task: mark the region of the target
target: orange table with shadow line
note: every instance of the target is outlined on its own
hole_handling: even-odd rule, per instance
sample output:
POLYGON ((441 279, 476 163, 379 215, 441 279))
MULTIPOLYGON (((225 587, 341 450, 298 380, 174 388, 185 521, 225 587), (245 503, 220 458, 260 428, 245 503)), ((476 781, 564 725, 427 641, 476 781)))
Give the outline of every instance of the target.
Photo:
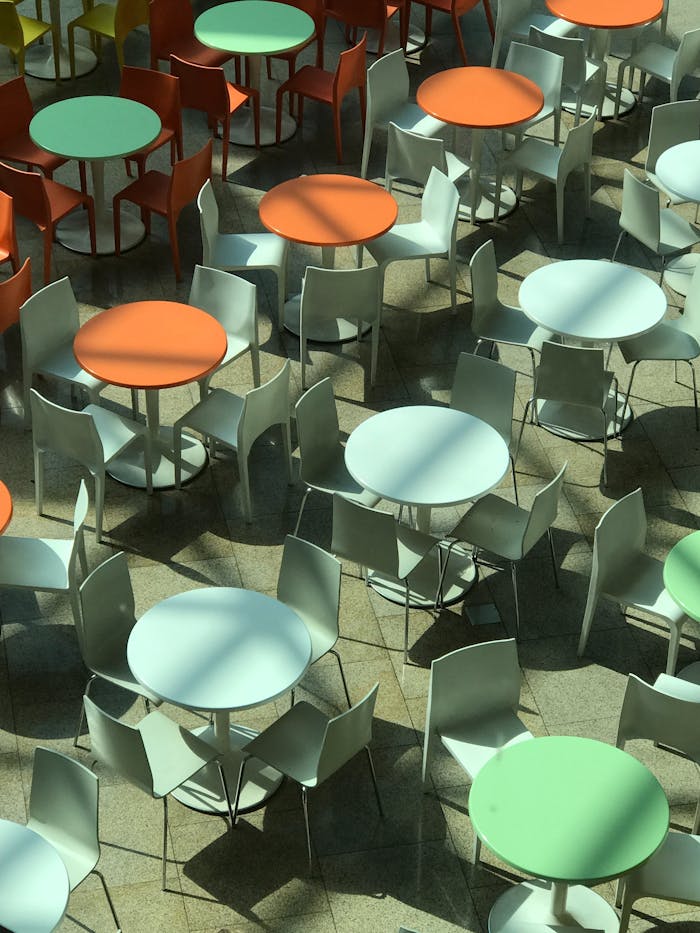
POLYGON ((12 517, 13 511, 13 504, 10 491, 4 483, 0 480, 0 533, 4 532, 8 525, 12 517))
MULTIPOLYGON (((113 385, 145 390, 147 423, 153 444, 153 488, 174 487, 172 429, 160 426, 159 391, 196 381, 211 373, 222 360, 227 348, 226 333, 219 322, 201 309, 173 301, 149 300, 120 305, 101 312, 82 325, 74 340, 74 353, 80 365, 92 375, 113 385)), ((124 457, 112 461, 108 471, 114 478, 130 486, 146 488, 143 453, 127 451, 124 457)), ((200 441, 190 436, 183 435, 182 459, 183 482, 191 479, 204 469, 207 459, 206 450, 200 441)))

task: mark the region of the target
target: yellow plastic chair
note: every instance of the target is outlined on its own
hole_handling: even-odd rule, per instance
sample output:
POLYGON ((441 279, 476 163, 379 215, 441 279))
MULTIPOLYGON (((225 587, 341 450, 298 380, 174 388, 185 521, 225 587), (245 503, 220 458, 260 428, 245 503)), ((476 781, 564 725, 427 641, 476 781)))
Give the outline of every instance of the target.
POLYGON ((67 25, 67 32, 71 74, 71 78, 75 79, 75 29, 79 27, 93 34, 97 40, 97 52, 99 58, 100 44, 102 37, 112 39, 115 43, 120 73, 124 66, 124 57, 123 50, 125 39, 130 32, 141 25, 147 25, 149 21, 149 11, 148 0, 118 0, 115 5, 103 3, 95 5, 89 2, 86 11, 67 25))
MULTIPOLYGON (((52 32, 52 25, 41 20, 21 15, 16 10, 14 0, 0 0, 0 45, 8 48, 15 57, 19 76, 25 74, 25 50, 48 32, 52 32)), ((53 34, 54 52, 55 58, 58 62, 59 49, 57 43, 57 36, 53 34)), ((56 79, 60 78, 57 72, 56 79)))

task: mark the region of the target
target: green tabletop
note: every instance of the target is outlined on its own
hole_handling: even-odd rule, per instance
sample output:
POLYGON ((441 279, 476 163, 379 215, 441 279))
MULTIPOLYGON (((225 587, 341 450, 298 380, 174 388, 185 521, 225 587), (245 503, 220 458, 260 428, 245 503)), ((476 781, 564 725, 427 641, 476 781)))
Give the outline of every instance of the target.
POLYGON ((131 99, 111 96, 82 96, 56 102, 40 110, 32 119, 29 129, 31 138, 37 145, 51 153, 67 158, 91 160, 101 160, 125 156, 136 151, 152 142, 161 131, 161 122, 157 114, 150 108, 131 99))
POLYGON ((198 40, 209 47, 237 54, 248 55, 270 55, 290 50, 310 39, 314 33, 315 27, 312 18, 306 13, 291 5, 264 0, 238 0, 217 5, 201 14, 195 21, 195 35, 198 40))
POLYGON ((543 879, 568 882, 596 882, 616 878, 645 861, 665 839, 669 823, 669 806, 663 790, 651 772, 626 752, 592 739, 565 736, 536 738, 502 750, 480 770, 473 783, 469 798, 469 815, 480 838, 496 855, 519 870, 543 879))
POLYGON ((686 536, 675 545, 668 554, 664 565, 663 576, 664 585, 672 597, 684 611, 692 618, 700 621, 700 532, 695 532, 686 536))

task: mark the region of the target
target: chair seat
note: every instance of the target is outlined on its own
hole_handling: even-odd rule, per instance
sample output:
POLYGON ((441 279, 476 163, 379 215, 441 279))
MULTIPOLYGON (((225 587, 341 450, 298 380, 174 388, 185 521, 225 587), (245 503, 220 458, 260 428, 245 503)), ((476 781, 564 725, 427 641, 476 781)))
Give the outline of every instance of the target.
POLYGON ((104 3, 100 3, 72 21, 69 25, 72 27, 80 27, 100 34, 113 39, 115 38, 115 18, 116 6, 104 3))
POLYGON ((73 545, 73 540, 12 537, 5 535, 0 538, 0 586, 31 588, 38 590, 69 590, 68 565, 73 545))
POLYGON ((320 491, 330 494, 337 492, 345 498, 358 502, 371 508, 380 501, 380 497, 363 488, 352 478, 345 464, 343 450, 339 450, 334 453, 333 459, 328 461, 312 475, 306 475, 303 480, 309 485, 320 491))
POLYGON ((16 162, 26 165, 39 166, 46 175, 51 174, 57 168, 68 161, 63 158, 52 154, 38 147, 30 138, 27 132, 0 140, 0 160, 16 162))
POLYGON ((682 321, 670 321, 661 323, 650 332, 629 340, 623 341, 618 344, 620 350, 626 363, 636 362, 642 360, 694 360, 700 353, 700 346, 695 338, 681 328, 682 321))
POLYGON ((642 71, 664 79, 670 82, 674 63, 677 53, 675 49, 656 43, 649 43, 622 63, 626 66, 632 66, 642 71))
POLYGON ((146 438, 147 431, 145 426, 130 419, 121 416, 114 412, 94 404, 90 404, 85 407, 84 411, 91 414, 102 444, 105 464, 107 464, 139 436, 146 438))
POLYGON ((550 340, 553 336, 552 332, 538 326, 528 318, 521 309, 506 305, 500 305, 498 311, 486 318, 485 323, 481 324, 478 336, 483 339, 502 343, 528 347, 539 351, 545 341, 550 340))
POLYGON ((90 846, 78 847, 75 839, 66 839, 65 831, 47 822, 41 822, 29 818, 26 823, 27 827, 49 842, 58 853, 65 866, 68 875, 70 891, 79 885, 93 869, 99 860, 99 849, 90 851, 90 846))
POLYGON ((250 343, 234 333, 227 332, 227 348, 223 358, 217 367, 217 370, 222 368, 228 363, 248 351, 251 347, 250 343))
POLYGON ((83 386, 89 394, 100 392, 106 386, 105 382, 94 377, 80 366, 75 357, 71 340, 58 348, 35 366, 34 372, 66 380, 83 386))
POLYGON ((279 268, 284 265, 287 245, 285 240, 273 233, 239 233, 235 234, 219 234, 214 243, 210 263, 212 267, 226 270, 228 268, 244 268, 248 266, 279 268))
POLYGON ((658 253, 662 256, 689 249, 700 241, 700 230, 669 208, 665 208, 660 211, 660 241, 658 253))
POLYGON ((162 59, 168 61, 171 53, 183 60, 208 67, 221 67, 232 58, 231 53, 208 47, 192 36, 181 40, 176 47, 169 49, 162 59))
POLYGON ((401 523, 396 523, 396 529, 398 552, 398 562, 399 566, 398 579, 405 580, 432 549, 439 543, 437 539, 428 534, 409 527, 401 523))
POLYGON ((38 20, 20 15, 18 15, 19 22, 22 30, 24 45, 27 46, 31 44, 51 30, 51 25, 38 20))
POLYGON ((277 90, 278 97, 286 91, 302 95, 309 98, 329 103, 333 102, 333 88, 336 74, 311 65, 305 65, 277 90))
POLYGON ((404 260, 414 258, 423 258, 429 254, 437 256, 446 254, 450 244, 445 242, 426 224, 422 222, 416 222, 396 225, 393 229, 374 240, 367 243, 365 247, 379 265, 396 260, 404 260))
POLYGON ((156 710, 147 715, 137 726, 143 738, 146 749, 153 778, 153 795, 158 798, 166 796, 217 756, 217 750, 156 710))
POLYGON ((665 589, 663 581, 663 562, 640 552, 635 559, 626 564, 622 572, 613 575, 612 585, 606 587, 605 592, 607 596, 625 605, 633 605, 640 609, 667 619, 673 623, 680 623, 685 617, 685 613, 665 589))
POLYGON ((129 666, 125 655, 121 651, 117 653, 106 645, 103 651, 98 648, 94 650, 94 655, 91 659, 91 671, 100 677, 129 691, 145 697, 158 706, 163 700, 139 682, 134 676, 129 666))
POLYGON ((145 209, 164 215, 168 213, 168 198, 170 187, 170 176, 155 170, 150 170, 118 193, 114 199, 133 201, 145 209))
POLYGON ((658 897, 664 900, 698 903, 697 871, 700 860, 700 836, 671 831, 662 844, 652 857, 633 873, 633 888, 642 890, 645 897, 658 897))
POLYGON ((474 504, 449 535, 449 537, 483 548, 507 560, 516 561, 523 557, 523 536, 530 514, 529 510, 523 509, 498 496, 490 494, 484 497, 474 504))
POLYGON ((229 82, 226 82, 229 104, 229 112, 232 113, 248 101, 251 96, 251 89, 246 88, 242 88, 229 82))
POLYGON ((533 137, 526 137, 513 153, 503 162, 505 166, 518 171, 525 171, 547 179, 553 183, 557 181, 558 168, 563 148, 553 146, 547 141, 533 137))
POLYGON ((446 151, 445 155, 447 171, 447 176, 451 181, 455 182, 462 178, 470 169, 470 163, 466 160, 462 159, 451 152, 446 151))
POLYGON ((157 137, 149 144, 148 144, 125 158, 132 159, 141 156, 146 156, 175 138, 175 133, 172 128, 162 127, 157 137))
POLYGON ((519 20, 512 30, 512 34, 521 37, 527 38, 529 34, 529 30, 532 25, 546 34, 561 37, 567 37, 577 32, 578 27, 573 23, 545 13, 532 12, 519 20))
POLYGON ((313 787, 317 785, 316 774, 318 759, 328 721, 327 717, 318 709, 304 701, 293 704, 290 710, 277 720, 262 733, 245 746, 244 750, 248 754, 264 761, 305 787, 313 787))
POLYGON ((238 426, 243 412, 244 398, 224 389, 217 388, 177 421, 175 426, 176 430, 180 429, 185 425, 205 435, 213 437, 236 451, 238 444, 238 426))
POLYGON ((516 714, 510 711, 501 711, 493 715, 457 725, 448 732, 441 732, 440 737, 444 746, 473 780, 484 765, 504 748, 532 738, 532 734, 526 728, 516 714))
POLYGON ((434 136, 446 127, 445 123, 425 113, 419 105, 410 101, 406 101, 394 112, 387 116, 384 120, 377 118, 376 125, 388 126, 389 121, 395 123, 399 128, 430 137, 434 136))
POLYGON ((700 677, 700 663, 695 662, 674 675, 663 673, 659 675, 654 683, 654 688, 672 696, 694 702, 700 702, 700 685, 698 681, 700 677))
POLYGON ((668 190, 660 180, 658 176, 653 172, 647 171, 646 176, 647 180, 660 190, 669 202, 675 205, 688 203, 687 199, 680 196, 668 190))
POLYGON ((78 206, 86 201, 87 197, 80 192, 47 178, 45 178, 44 183, 49 202, 52 222, 56 222, 78 206))

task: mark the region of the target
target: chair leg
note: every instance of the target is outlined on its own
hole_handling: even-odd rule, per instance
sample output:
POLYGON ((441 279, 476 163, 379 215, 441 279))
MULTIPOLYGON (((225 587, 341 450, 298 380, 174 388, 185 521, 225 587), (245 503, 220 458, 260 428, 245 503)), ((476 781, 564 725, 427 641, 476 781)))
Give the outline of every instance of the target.
POLYGON ((581 657, 585 651, 598 601, 597 593, 593 599, 589 594, 585 610, 579 642, 577 650, 577 656, 581 657))
POLYGON ((406 578, 404 582, 405 588, 405 602, 404 625, 404 640, 403 663, 408 664, 408 646, 409 624, 409 595, 410 591, 409 589, 408 578, 406 578))
POLYGON ((94 874, 100 879, 106 899, 110 908, 116 929, 120 933, 121 929, 114 905, 102 873, 98 869, 94 868, 91 872, 94 874))
POLYGON ((669 626, 670 630, 666 669, 666 674, 674 677, 677 664, 677 660, 681 635, 683 626, 683 620, 677 623, 669 622, 669 626))
POLYGON ((310 831, 308 809, 308 793, 307 788, 303 785, 301 785, 301 789, 302 807, 304 816, 306 835, 309 866, 310 870, 312 866, 312 853, 310 831))
POLYGON ((692 360, 687 361, 691 371, 693 385, 694 405, 694 414, 696 431, 700 430, 698 419, 698 409, 697 392, 696 379, 694 367, 692 360))
POLYGON ((478 865, 480 861, 481 841, 475 831, 474 849, 472 855, 472 862, 474 866, 478 865))
POLYGON ((162 859, 162 890, 166 891, 167 848, 168 824, 168 815, 167 794, 163 798, 163 836, 162 859))
POLYGON ((301 521, 306 503, 311 491, 311 487, 307 487, 307 488, 303 496, 294 530, 293 536, 298 536, 298 532, 301 521))
POLYGON ((234 798, 234 804, 232 822, 234 829, 238 818, 238 811, 241 791, 243 784, 245 766, 247 758, 243 757, 241 761, 236 788, 236 792, 234 798))
POLYGON ((629 399, 633 382, 637 367, 640 361, 639 360, 634 362, 627 389, 625 400, 620 418, 618 437, 621 432, 629 402, 629 399))
POLYGON ((622 230, 619 235, 616 244, 611 258, 611 262, 614 262, 620 245, 622 240, 625 235, 626 231, 622 230))
POLYGON ((513 464, 517 458, 524 428, 529 410, 532 405, 534 405, 534 395, 526 402, 517 441, 515 454, 513 460, 513 464))
POLYGON ((94 475, 95 493, 95 537, 97 543, 101 543, 102 537, 104 503, 105 491, 105 477, 104 472, 98 472, 94 475))
POLYGON ((174 463, 175 485, 176 489, 181 489, 182 460, 182 431, 183 425, 179 422, 175 422, 173 429, 173 457, 174 463))
POLYGON ((377 782, 373 759, 369 747, 365 746, 371 776, 376 798, 378 809, 381 817, 383 820, 385 816, 381 798, 377 782))
POLYGON ((515 504, 519 506, 519 501, 518 494, 516 473, 515 464, 515 460, 512 454, 510 458, 511 462, 511 470, 514 489, 515 504))
POLYGON ((225 800, 226 800, 229 813, 230 823, 230 829, 234 829, 234 815, 227 782, 224 770, 220 761, 217 761, 217 766, 222 785, 225 800))
POLYGON ((176 219, 172 214, 168 214, 168 225, 172 259, 177 283, 182 281, 182 277, 179 253, 179 247, 177 233, 177 226, 176 219))
POLYGON ((350 698, 347 684, 343 668, 341 659, 339 654, 336 650, 332 648, 329 653, 334 655, 338 663, 339 670, 341 677, 346 698, 348 705, 348 709, 352 706, 350 698))
POLYGON ((511 577, 515 604, 516 624, 516 638, 519 634, 520 628, 520 615, 517 582, 517 565, 515 561, 510 561, 511 569, 511 577))
MULTIPOLYGON (((601 409, 603 437, 603 456, 604 460, 603 465, 603 478, 604 484, 607 488, 608 481, 607 460, 608 441, 607 433, 607 417, 605 409, 601 409)), ((619 426, 619 431, 621 431, 622 422, 619 426)))
MULTIPOLYGON (((73 747, 78 747, 78 740, 83 728, 85 713, 84 703, 81 698, 81 710, 73 743, 73 747)), ((88 679, 84 691, 84 696, 89 696, 92 684, 95 680, 97 675, 93 674, 88 679)))
POLYGON ((556 559, 556 555, 554 545, 551 526, 547 531, 548 538, 554 578, 556 589, 560 588, 556 559))

